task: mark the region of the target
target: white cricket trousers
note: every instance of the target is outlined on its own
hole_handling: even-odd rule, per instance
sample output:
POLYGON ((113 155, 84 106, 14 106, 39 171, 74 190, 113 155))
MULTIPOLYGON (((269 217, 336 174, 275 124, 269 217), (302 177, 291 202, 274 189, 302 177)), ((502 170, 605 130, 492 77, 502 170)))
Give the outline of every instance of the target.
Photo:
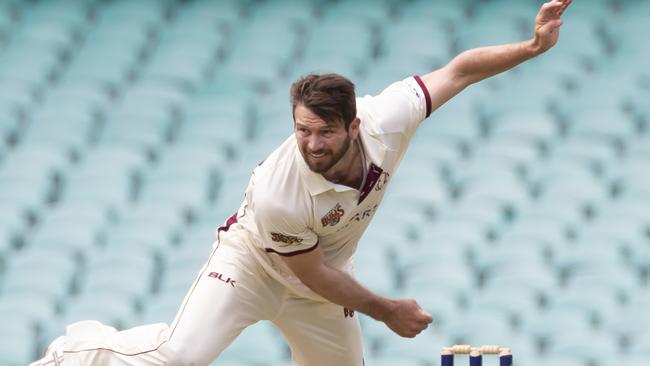
POLYGON ((141 326, 118 332, 113 328, 94 321, 84 321, 67 326, 66 343, 63 350, 63 366, 182 365, 209 365, 248 326, 260 320, 271 320, 285 336, 292 351, 293 362, 301 366, 359 366, 363 364, 362 345, 358 316, 347 317, 342 307, 328 302, 319 302, 292 294, 282 285, 267 274, 242 242, 234 239, 235 235, 228 235, 213 251, 188 292, 171 326, 161 323, 141 326))

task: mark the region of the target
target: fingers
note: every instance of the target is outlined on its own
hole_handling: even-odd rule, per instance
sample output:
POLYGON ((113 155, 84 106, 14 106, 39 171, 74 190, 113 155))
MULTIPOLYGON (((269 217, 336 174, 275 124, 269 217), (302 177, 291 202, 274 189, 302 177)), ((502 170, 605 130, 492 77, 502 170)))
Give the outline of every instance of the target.
POLYGON ((433 320, 432 315, 427 312, 423 310, 419 310, 421 311, 421 319, 424 324, 428 324, 432 323, 433 320))
POLYGON ((567 8, 572 2, 572 0, 553 0, 543 4, 542 8, 542 12, 552 15, 561 16, 567 8))

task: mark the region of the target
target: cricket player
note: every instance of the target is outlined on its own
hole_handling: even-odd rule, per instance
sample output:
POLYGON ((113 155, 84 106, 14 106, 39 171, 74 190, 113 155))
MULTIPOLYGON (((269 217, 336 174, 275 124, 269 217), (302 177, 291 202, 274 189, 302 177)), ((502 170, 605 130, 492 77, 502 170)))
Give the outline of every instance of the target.
POLYGON ((254 170, 240 209, 219 228, 212 252, 187 294, 172 324, 152 324, 121 331, 94 321, 83 321, 67 326, 66 335, 55 339, 44 357, 31 366, 75 365, 209 365, 248 326, 260 320, 272 321, 286 338, 291 348, 293 361, 299 366, 363 366, 362 343, 357 311, 384 323, 399 336, 414 337, 427 328, 433 319, 411 299, 390 299, 371 292, 355 280, 352 274, 351 258, 359 240, 374 214, 419 124, 441 105, 471 84, 505 71, 550 49, 558 40, 561 16, 572 0, 552 0, 544 4, 536 18, 534 37, 525 42, 473 49, 462 53, 445 66, 421 77, 408 77, 389 86, 378 95, 356 98, 353 83, 335 74, 305 76, 292 85, 291 96, 295 129, 293 134, 254 170))

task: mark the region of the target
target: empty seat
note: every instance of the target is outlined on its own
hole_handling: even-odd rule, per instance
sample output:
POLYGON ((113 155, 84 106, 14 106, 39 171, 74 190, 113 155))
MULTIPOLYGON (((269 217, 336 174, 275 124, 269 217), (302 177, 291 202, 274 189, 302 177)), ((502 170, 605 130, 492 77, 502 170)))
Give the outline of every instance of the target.
POLYGON ((117 293, 112 291, 101 291, 97 290, 69 300, 65 307, 64 315, 52 323, 51 322, 49 328, 54 328, 84 320, 97 320, 104 324, 113 326, 118 328, 122 328, 122 324, 127 322, 131 317, 136 316, 135 307, 128 297, 121 296, 117 293))
POLYGON ((288 358, 288 347, 285 342, 281 339, 278 331, 268 321, 261 321, 246 328, 225 351, 219 355, 217 362, 224 362, 234 361, 243 363, 247 362, 256 363, 263 363, 283 360, 288 358), (257 350, 256 352, 250 352, 251 348, 257 350))
POLYGON ((3 291, 4 296, 9 296, 13 293, 33 293, 46 295, 53 301, 61 300, 68 296, 72 288, 77 271, 76 264, 72 256, 61 255, 61 251, 47 247, 36 249, 29 249, 12 256, 8 263, 4 278, 3 291))
POLYGON ((36 343, 35 330, 32 323, 27 319, 19 317, 15 317, 3 316, 0 322, 0 331, 3 335, 7 335, 0 344, 0 364, 10 366, 24 365, 32 361, 33 359, 37 344, 36 343))

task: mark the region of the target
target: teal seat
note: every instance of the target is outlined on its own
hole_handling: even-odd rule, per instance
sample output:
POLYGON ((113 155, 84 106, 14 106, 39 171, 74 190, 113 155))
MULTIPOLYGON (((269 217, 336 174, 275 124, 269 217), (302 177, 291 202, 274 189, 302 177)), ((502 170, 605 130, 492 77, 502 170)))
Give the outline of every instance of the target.
POLYGON ((459 201, 464 201, 475 202, 483 200, 490 201, 513 207, 524 207, 528 205, 530 201, 530 197, 526 186, 524 182, 516 176, 515 169, 510 162, 498 159, 490 161, 485 161, 475 160, 467 166, 467 170, 460 169, 454 172, 457 176, 453 179, 457 182, 459 201), (493 174, 489 175, 488 172, 493 167, 493 174))
POLYGON ((391 262, 388 256, 388 252, 377 248, 371 248, 366 246, 358 249, 354 258, 354 273, 357 280, 372 291, 389 296, 396 293, 397 287, 397 278, 394 267, 391 266, 391 262))
MULTIPOLYGON (((381 48, 382 59, 392 61, 397 67, 399 59, 408 66, 412 66, 413 58, 428 58, 433 61, 443 62, 451 58, 451 37, 440 23, 434 22, 422 22, 402 21, 388 25, 382 39, 381 48), (427 44, 427 47, 422 47, 423 44, 427 44)), ((412 73, 433 71, 431 70, 425 70, 411 69, 406 71, 412 73)), ((431 67, 434 65, 427 65, 431 67)))
POLYGON ((8 202, 3 202, 0 208, 0 227, 2 227, 5 233, 19 233, 28 227, 30 215, 32 215, 28 209, 20 204, 8 202))
POLYGON ((3 296, 0 296, 0 313, 5 319, 9 315, 18 319, 24 319, 30 321, 35 325, 40 325, 44 324, 55 316, 58 303, 56 299, 51 298, 49 295, 35 291, 14 291, 3 296))
POLYGON ((365 0, 363 1, 342 1, 324 8, 324 16, 326 19, 330 19, 345 23, 349 22, 373 22, 383 24, 390 22, 389 16, 391 1, 381 1, 365 0))
POLYGON ((255 22, 260 21, 264 22, 268 20, 284 22, 290 24, 308 24, 313 21, 316 14, 317 9, 319 5, 319 1, 309 1, 291 0, 293 1, 271 2, 267 2, 257 5, 251 9, 253 12, 252 17, 255 22))
POLYGON ((115 22, 126 23, 143 23, 154 24, 162 20, 165 2, 151 1, 146 1, 135 3, 117 1, 119 2, 110 3, 101 8, 99 12, 99 19, 104 22, 111 23, 115 22))
POLYGON ((463 147, 459 144, 452 140, 442 139, 436 140, 433 145, 427 140, 426 135, 419 139, 417 134, 408 151, 407 157, 403 162, 403 166, 415 168, 413 165, 421 164, 432 165, 434 174, 443 178, 452 171, 452 167, 463 162, 464 156, 463 147))
POLYGON ((486 312, 482 310, 472 310, 465 312, 458 312, 448 317, 441 328, 441 332, 447 337, 453 340, 455 344, 491 344, 507 345, 509 340, 517 336, 507 318, 496 314, 490 314, 490 316, 485 316, 486 312))
POLYGON ((570 359, 577 363, 594 364, 600 364, 601 360, 614 355, 621 353, 621 349, 618 347, 613 338, 605 336, 600 336, 596 334, 576 334, 572 332, 561 331, 556 334, 551 343, 551 346, 546 353, 548 357, 561 357, 566 359, 570 359))
POLYGON ((258 82, 273 83, 286 72, 291 62, 297 56, 299 44, 299 36, 294 25, 279 18, 264 19, 256 18, 249 26, 234 33, 234 43, 225 64, 220 70, 221 74, 233 75, 247 82, 258 82), (267 61, 263 63, 259 63, 260 58, 267 61))
MULTIPOLYGON (((69 176, 64 194, 64 200, 69 203, 90 202, 114 211, 118 211, 133 200, 134 196, 134 176, 126 174, 111 174, 112 172, 102 172, 97 171, 85 173, 73 174, 69 176)), ((97 166, 94 170, 99 170, 97 166)))
POLYGON ((488 314, 503 317, 512 325, 514 329, 519 330, 524 320, 537 315, 542 311, 542 305, 546 294, 531 286, 527 286, 522 280, 519 284, 514 283, 509 287, 501 287, 505 282, 494 281, 490 282, 479 291, 468 293, 464 300, 467 302, 467 307, 476 312, 484 311, 488 317, 488 314), (507 288, 507 294, 504 294, 503 288, 507 288))
POLYGON ((588 226, 584 227, 580 234, 581 239, 585 242, 592 241, 595 239, 604 239, 623 244, 621 245, 632 247, 645 245, 647 242, 647 225, 642 219, 632 216, 611 216, 604 213, 603 216, 598 218, 588 226))
POLYGON ((305 47, 304 54, 305 60, 317 60, 321 58, 328 58, 335 54, 338 59, 353 59, 357 61, 364 61, 369 60, 372 52, 373 40, 371 36, 370 27, 362 22, 355 22, 341 23, 333 19, 325 19, 320 22, 312 24, 307 35, 307 43, 305 47), (341 39, 347 39, 345 43, 340 42, 341 39))
POLYGON ((46 42, 33 41, 30 45, 25 44, 6 51, 0 61, 2 68, 0 71, 0 79, 4 79, 9 78, 14 80, 36 84, 45 82, 52 73, 58 68, 57 48, 46 42))
POLYGON ((449 337, 434 333, 435 321, 428 329, 414 338, 410 339, 402 338, 393 333, 387 334, 381 347, 365 361, 367 365, 375 365, 374 360, 379 361, 378 365, 388 365, 390 361, 394 361, 393 365, 412 365, 437 364, 440 358, 439 353, 442 348, 451 344, 449 337))
POLYGON ((119 246, 127 248, 132 246, 136 246, 146 248, 150 251, 161 251, 170 246, 176 237, 178 228, 173 226, 169 227, 160 227, 159 223, 155 221, 137 221, 132 222, 125 222, 115 227, 108 233, 105 246, 119 246))
POLYGON ((0 172, 0 201, 8 205, 20 207, 25 210, 29 210, 32 214, 39 215, 48 201, 51 199, 53 191, 52 183, 49 179, 41 177, 12 178, 2 177, 0 172))
POLYGON ((87 220, 81 217, 71 218, 62 217, 49 220, 46 215, 42 226, 35 230, 33 234, 28 240, 27 245, 32 246, 35 248, 54 247, 72 254, 81 254, 96 247, 102 239, 105 227, 105 222, 101 221, 94 221, 90 216, 87 220))
MULTIPOLYGON (((168 324, 168 325, 172 323, 182 303, 184 295, 181 293, 171 292, 169 293, 158 294, 157 296, 150 296, 143 308, 142 315, 136 318, 135 317, 133 326, 144 324, 149 324, 162 322, 168 324)), ((189 291, 189 287, 185 290, 189 291)))
MULTIPOLYGON (((230 106, 217 102, 208 102, 214 98, 200 98, 189 104, 186 108, 188 112, 187 118, 180 128, 177 137, 177 142, 185 144, 206 144, 218 147, 223 150, 226 154, 233 155, 237 145, 246 140, 249 121, 249 117, 245 101, 234 100, 230 106)), ((222 99, 226 102, 226 98, 216 98, 216 99, 222 99)))
POLYGON ((570 117, 569 128, 569 134, 575 137, 590 140, 604 141, 616 144, 623 145, 628 141, 632 140, 637 134, 636 127, 622 111, 613 109, 601 108, 579 111, 570 117))
POLYGON ((153 287, 153 261, 139 261, 143 263, 137 263, 133 260, 127 261, 110 261, 107 259, 90 260, 90 267, 84 275, 80 285, 79 292, 82 296, 92 296, 97 293, 103 293, 112 294, 119 298, 129 299, 134 302, 141 301, 147 297, 151 292, 153 287))
POLYGON ((540 146, 536 144, 534 140, 530 140, 522 139, 522 136, 502 136, 498 137, 494 137, 487 142, 481 145, 476 147, 474 153, 482 159, 487 161, 494 160, 503 160, 512 164, 518 169, 522 170, 526 170, 529 166, 537 163, 541 157, 541 150, 540 146))
POLYGON ((506 16, 502 13, 496 18, 479 18, 472 22, 469 22, 464 26, 458 30, 458 51, 466 50, 483 46, 487 44, 503 44, 516 42, 526 40, 529 35, 520 31, 517 26, 518 19, 513 17, 506 16), (500 19, 496 23, 495 19, 500 19))
MULTIPOLYGON (((136 64, 136 59, 134 45, 129 46, 128 39, 91 36, 90 43, 84 46, 72 61, 68 69, 62 76, 62 80, 66 82, 74 82, 95 83, 103 87, 117 88, 123 85, 128 76, 129 68, 136 64)), ((139 44, 140 40, 136 40, 135 44, 139 44)))
POLYGON ((191 97, 189 91, 178 85, 152 80, 142 80, 141 82, 125 90, 121 97, 123 101, 120 105, 120 108, 125 108, 131 111, 137 111, 137 105, 141 106, 145 103, 148 105, 143 107, 148 109, 147 113, 158 113, 158 109, 170 113, 173 117, 174 113, 179 113, 185 103, 189 101, 191 97))
POLYGON ((131 115, 126 114, 124 115, 114 115, 112 121, 106 126, 102 132, 99 143, 103 146, 116 146, 137 149, 151 156, 158 155, 168 139, 171 132, 171 122, 167 120, 154 117, 131 115))
POLYGON ((84 150, 88 148, 93 132, 97 131, 98 122, 90 115, 85 113, 80 109, 71 108, 65 111, 60 104, 59 109, 56 113, 49 113, 46 111, 34 115, 32 123, 23 136, 23 141, 25 144, 46 146, 54 146, 64 149, 73 156, 79 156, 84 150))
POLYGON ((167 266, 160 285, 159 292, 160 296, 164 296, 168 298, 176 297, 178 299, 182 299, 190 288, 200 272, 201 267, 196 265, 199 263, 204 264, 207 258, 206 256, 202 263, 198 258, 193 261, 183 261, 186 262, 178 265, 173 264, 167 266))
POLYGON ((479 222, 495 230, 504 225, 508 219, 510 208, 506 203, 499 200, 485 197, 479 197, 473 198, 469 197, 458 202, 453 202, 445 204, 438 204, 435 208, 435 220, 461 220, 465 219, 479 222))
POLYGON ((586 336, 588 338, 594 331, 588 315, 583 310, 567 307, 562 307, 558 308, 554 308, 527 318, 523 319, 521 330, 536 341, 542 344, 548 344, 553 341, 554 337, 559 337, 559 333, 566 332, 566 329, 571 329, 571 334, 586 336))
POLYGON ((157 201, 153 201, 140 202, 125 209, 119 220, 120 225, 132 226, 135 227, 140 224, 147 226, 159 225, 162 230, 169 230, 172 228, 178 228, 183 226, 187 220, 185 216, 186 214, 178 205, 172 202, 157 201))
POLYGON ((398 7, 398 12, 400 20, 404 22, 419 22, 428 21, 443 22, 447 25, 452 25, 465 20, 467 8, 467 4, 458 3, 443 1, 432 1, 419 0, 411 2, 407 5, 398 7))
POLYGON ((610 141, 602 140, 593 140, 577 137, 569 137, 567 140, 552 147, 550 153, 554 158, 571 161, 572 160, 584 164, 597 171, 602 170, 607 166, 620 162, 616 144, 610 141))
POLYGON ((606 185, 602 182, 595 179, 577 175, 569 176, 561 176, 549 177, 540 181, 539 185, 541 192, 540 200, 558 200, 562 199, 571 200, 580 204, 584 207, 592 210, 604 204, 610 199, 610 194, 606 185))
POLYGON ((35 336, 36 332, 30 320, 14 317, 2 316, 2 321, 0 321, 0 331, 3 335, 7 335, 0 344, 0 364, 8 366, 17 366, 27 364, 33 360, 37 345, 35 336))
POLYGON ((64 315, 56 320, 47 327, 51 329, 56 328, 60 328, 65 325, 84 320, 96 320, 107 325, 113 326, 119 329, 123 329, 123 324, 136 314, 134 305, 128 297, 122 296, 115 292, 104 290, 98 290, 73 298, 69 299, 65 306, 64 315))
POLYGON ((70 159, 65 150, 57 146, 39 145, 25 145, 12 151, 11 155, 0 166, 0 178, 26 178, 33 181, 54 180, 56 176, 68 170, 70 159))
POLYGON ((476 114, 469 108, 461 108, 457 109, 451 106, 444 106, 433 113, 429 120, 422 124, 418 130, 417 134, 428 138, 432 138, 436 140, 451 140, 463 145, 468 146, 473 144, 482 136, 482 131, 476 114))
POLYGON ((29 249, 18 255, 13 255, 7 265, 4 277, 2 289, 3 296, 9 296, 13 293, 33 293, 47 296, 53 301, 61 300, 68 296, 72 288, 73 282, 77 272, 77 267, 72 257, 68 255, 62 255, 60 250, 48 247, 37 249, 29 249))
POLYGON ((460 267, 455 263, 438 262, 428 267, 418 267, 404 270, 405 283, 404 287, 406 291, 413 293, 417 290, 425 292, 427 288, 432 289, 444 289, 452 291, 457 290, 464 290, 468 291, 476 287, 477 283, 477 279, 473 272, 467 267, 460 267))
POLYGON ((469 243, 482 243, 489 239, 490 227, 480 220, 466 218, 458 219, 438 220, 435 224, 422 228, 420 239, 421 243, 434 243, 446 240, 457 240, 469 243))
POLYGON ((180 213, 189 214, 195 208, 200 206, 209 200, 211 190, 207 184, 180 179, 178 180, 166 180, 146 186, 140 198, 142 202, 147 204, 154 203, 162 203, 166 205, 172 206, 180 213))
POLYGON ((169 44, 153 56, 153 61, 143 70, 143 78, 150 80, 157 80, 175 83, 182 86, 193 87, 208 77, 211 65, 215 60, 216 47, 204 44, 204 42, 184 42, 176 44, 169 44))
POLYGON ((289 358, 289 350, 287 345, 275 327, 269 322, 265 321, 261 321, 246 328, 225 351, 220 354, 215 364, 230 362, 239 362, 243 364, 250 362, 251 364, 281 361, 289 358), (255 352, 251 352, 254 348, 255 352))
POLYGON ((8 226, 4 226, 0 225, 0 253, 4 253, 9 251, 16 245, 16 241, 15 232, 8 226))
POLYGON ((245 3, 233 0, 220 1, 217 7, 219 11, 215 11, 215 4, 208 0, 202 0, 184 4, 178 10, 178 14, 175 23, 178 27, 187 27, 198 26, 201 30, 205 27, 216 27, 222 24, 228 24, 236 21, 240 19, 244 10, 248 9, 245 3))

